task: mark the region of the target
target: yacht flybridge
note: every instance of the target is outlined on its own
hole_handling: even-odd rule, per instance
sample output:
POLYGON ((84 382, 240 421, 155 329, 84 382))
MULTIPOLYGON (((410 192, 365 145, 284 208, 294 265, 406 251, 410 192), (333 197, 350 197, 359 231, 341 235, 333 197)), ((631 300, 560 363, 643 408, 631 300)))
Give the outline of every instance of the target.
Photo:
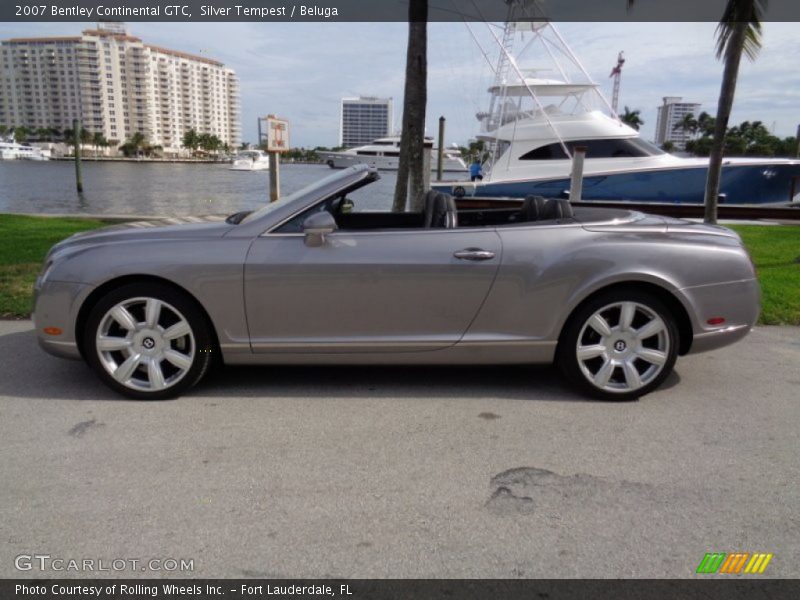
MULTIPOLYGON (((359 164, 367 164, 381 170, 398 170, 399 158, 400 136, 391 136, 375 140, 370 144, 338 152, 318 152, 322 159, 332 168, 344 168, 359 164)), ((458 148, 444 148, 444 163, 443 170, 449 172, 467 172, 467 167, 458 148)), ((438 163, 438 153, 434 147, 431 162, 431 170, 436 171, 438 163)), ((425 140, 432 143, 432 139, 425 140)))
MULTIPOLYGON (((548 197, 568 196, 573 153, 576 146, 586 147, 582 200, 703 203, 709 159, 675 157, 641 138, 639 132, 622 122, 552 23, 545 21, 520 21, 520 11, 528 2, 516 0, 511 3, 509 19, 500 36, 487 24, 498 46, 500 55, 494 75, 494 84, 489 88, 490 110, 477 114, 481 127, 478 138, 487 142, 488 153, 484 165, 485 178, 478 182, 434 182, 433 188, 451 193, 493 197, 538 195, 548 197), (546 59, 552 65, 548 68, 542 68, 546 59)), ((787 159, 740 158, 724 160, 720 190, 727 204, 786 204, 800 192, 800 161, 787 159)))

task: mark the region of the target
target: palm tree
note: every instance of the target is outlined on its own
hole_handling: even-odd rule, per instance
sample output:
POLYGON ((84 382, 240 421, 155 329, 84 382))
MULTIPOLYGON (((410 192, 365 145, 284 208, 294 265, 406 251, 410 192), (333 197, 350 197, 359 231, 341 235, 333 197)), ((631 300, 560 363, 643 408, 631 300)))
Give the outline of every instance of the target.
POLYGON ((199 144, 199 137, 195 129, 192 128, 187 131, 184 134, 182 142, 183 146, 195 152, 199 144))
POLYGON ((402 126, 398 171, 393 204, 393 211, 405 211, 410 180, 412 210, 418 209, 422 201, 424 186, 423 162, 425 117, 427 97, 427 30, 428 4, 427 0, 409 0, 409 31, 407 51, 402 126))
POLYGON ((131 137, 121 148, 126 156, 133 155, 138 155, 141 150, 146 152, 149 147, 146 138, 142 132, 135 132, 131 137))
POLYGON ((673 130, 675 131, 680 130, 688 134, 692 139, 696 134, 699 126, 698 121, 694 116, 693 113, 688 113, 679 121, 674 125, 673 130))
POLYGON ((24 126, 19 126, 14 128, 13 132, 15 141, 20 142, 25 142, 30 134, 30 130, 24 126))
POLYGON ((728 124, 735 93, 741 56, 745 54, 751 61, 755 59, 761 46, 761 22, 768 0, 728 0, 725 11, 717 28, 717 58, 725 60, 709 164, 705 195, 705 223, 717 223, 717 204, 723 155, 728 124))
POLYGON ((697 119, 697 128, 700 134, 704 136, 709 136, 713 135, 714 130, 715 126, 715 118, 710 116, 706 111, 702 111, 697 119))
POLYGON ((97 132, 92 135, 92 143, 94 147, 95 151, 95 158, 97 157, 98 147, 106 147, 108 144, 107 140, 101 132, 97 132))
POLYGON ((0 138, 5 137, 9 132, 9 128, 5 125, 0 124, 0 138))
MULTIPOLYGON (((716 30, 717 42, 717 58, 724 60, 724 66, 709 162, 705 194, 705 222, 714 224, 717 220, 717 207, 723 155, 728 124, 736 87, 741 56, 745 53, 751 61, 755 59, 761 46, 761 22, 769 0, 728 0, 725 10, 716 30)), ((635 4, 635 0, 625 0, 628 10, 635 4)))
POLYGON ((80 140, 81 146, 92 144, 93 138, 93 133, 86 129, 81 127, 80 134, 80 140))
POLYGON ((640 117, 640 110, 630 110, 628 106, 624 106, 624 112, 620 118, 622 122, 628 125, 634 129, 638 131, 644 123, 640 117))

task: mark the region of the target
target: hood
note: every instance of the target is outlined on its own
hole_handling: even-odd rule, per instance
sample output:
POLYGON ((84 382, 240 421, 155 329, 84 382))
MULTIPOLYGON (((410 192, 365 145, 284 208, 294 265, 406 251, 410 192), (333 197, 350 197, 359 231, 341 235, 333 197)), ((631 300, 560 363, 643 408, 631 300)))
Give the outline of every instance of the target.
POLYGON ((53 246, 48 254, 48 258, 65 250, 88 246, 136 241, 149 240, 188 239, 199 238, 217 238, 222 236, 235 226, 222 221, 218 222, 189 223, 176 225, 140 221, 121 224, 78 233, 71 236, 53 246))

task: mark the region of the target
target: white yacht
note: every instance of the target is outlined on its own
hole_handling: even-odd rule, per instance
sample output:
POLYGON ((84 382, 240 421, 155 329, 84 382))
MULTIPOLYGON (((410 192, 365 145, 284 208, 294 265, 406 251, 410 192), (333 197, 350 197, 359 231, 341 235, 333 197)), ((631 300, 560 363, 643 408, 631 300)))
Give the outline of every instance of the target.
POLYGON ((18 159, 38 161, 50 160, 50 150, 46 149, 42 149, 28 145, 20 144, 12 140, 0 140, 0 160, 14 160, 18 159))
POLYGON ((260 150, 246 150, 238 153, 233 159, 229 169, 237 171, 261 171, 269 169, 269 159, 267 154, 260 150))
MULTIPOLYGON (((367 164, 381 170, 397 170, 399 165, 400 136, 390 136, 374 140, 370 144, 338 152, 317 152, 331 168, 344 168, 359 164, 367 164)), ((454 172, 467 172, 467 167, 458 148, 444 148, 444 164, 443 171, 454 172)), ((431 169, 436 172, 438 164, 438 153, 435 146, 432 151, 431 169)), ((432 143, 432 138, 426 138, 427 142, 432 143)))
MULTIPOLYGON (((708 158, 682 158, 669 154, 641 138, 638 131, 623 123, 552 23, 545 21, 522 21, 512 13, 500 40, 497 36, 499 56, 493 85, 489 89, 490 109, 477 115, 481 125, 478 138, 487 142, 488 151, 483 167, 483 181, 435 182, 432 188, 458 195, 469 194, 488 197, 537 195, 547 197, 563 197, 569 193, 573 154, 576 147, 586 147, 582 200, 676 203, 703 203, 708 167, 708 158)), ((800 191, 800 160, 757 158, 726 158, 723 163, 720 190, 726 204, 789 204, 800 191)), ((513 11, 518 2, 510 2, 513 11)))

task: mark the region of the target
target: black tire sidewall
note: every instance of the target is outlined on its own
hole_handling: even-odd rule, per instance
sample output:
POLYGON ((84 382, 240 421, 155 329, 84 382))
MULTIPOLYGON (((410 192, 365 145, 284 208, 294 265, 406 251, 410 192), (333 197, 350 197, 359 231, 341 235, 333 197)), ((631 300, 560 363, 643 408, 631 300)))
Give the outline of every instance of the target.
POLYGON ((92 308, 87 319, 85 329, 82 333, 85 360, 107 386, 127 397, 139 400, 159 400, 173 398, 181 394, 196 384, 203 376, 207 370, 212 357, 213 340, 204 313, 188 295, 168 285, 147 282, 126 284, 110 292, 99 300, 92 308), (119 383, 103 366, 98 355, 96 345, 96 334, 101 321, 110 308, 121 302, 136 297, 149 297, 164 301, 179 311, 186 319, 191 327, 196 348, 193 363, 186 375, 177 383, 167 389, 156 392, 146 392, 129 388, 119 383))
POLYGON ((609 401, 625 401, 634 400, 649 393, 660 386, 673 370, 677 357, 680 339, 675 318, 665 304, 655 295, 645 291, 620 289, 601 293, 578 307, 570 317, 560 336, 556 359, 557 365, 568 382, 582 392, 597 399, 609 401), (646 306, 658 314, 665 324, 669 340, 669 349, 664 367, 655 379, 636 391, 617 393, 600 390, 588 381, 580 368, 575 350, 580 332, 587 320, 598 310, 611 303, 632 301, 646 306))

